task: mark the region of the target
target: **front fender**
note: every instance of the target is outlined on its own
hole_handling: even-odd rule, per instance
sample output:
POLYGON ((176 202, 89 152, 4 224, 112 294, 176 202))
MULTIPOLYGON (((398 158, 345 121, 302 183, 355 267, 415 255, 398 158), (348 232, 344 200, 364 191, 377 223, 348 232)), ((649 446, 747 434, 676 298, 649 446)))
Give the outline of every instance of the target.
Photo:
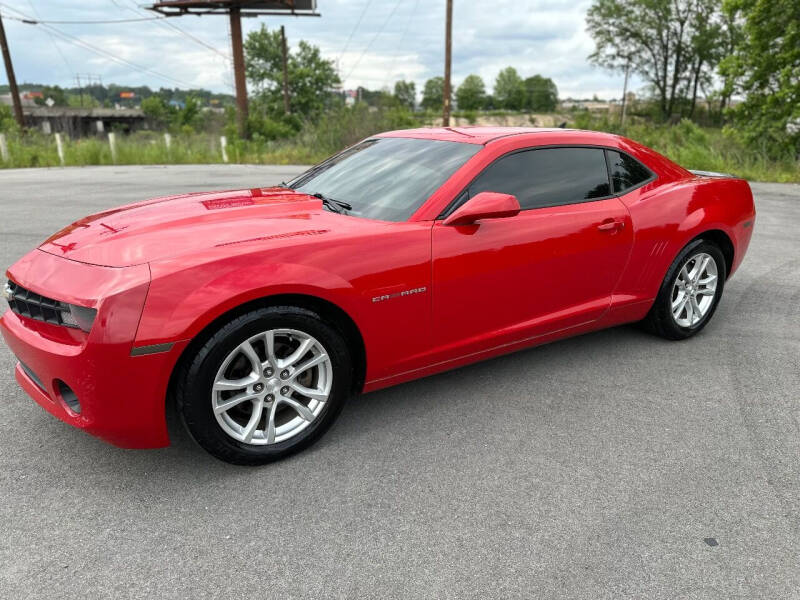
POLYGON ((244 257, 211 262, 176 271, 173 265, 161 263, 150 264, 153 277, 136 337, 136 346, 146 346, 193 338, 216 318, 247 302, 268 296, 283 294, 304 294, 327 300, 354 317, 356 294, 351 284, 339 276, 311 266, 292 263, 272 263, 254 262, 244 257))

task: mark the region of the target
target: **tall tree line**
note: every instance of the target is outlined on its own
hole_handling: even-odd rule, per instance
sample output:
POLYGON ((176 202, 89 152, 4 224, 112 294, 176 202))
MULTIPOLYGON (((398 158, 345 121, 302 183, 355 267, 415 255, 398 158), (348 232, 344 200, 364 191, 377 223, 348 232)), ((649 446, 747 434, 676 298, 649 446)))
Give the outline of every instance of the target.
POLYGON ((730 86, 719 86, 717 70, 720 63, 736 44, 741 33, 741 23, 722 10, 718 0, 595 0, 587 13, 587 29, 594 39, 597 49, 588 57, 592 63, 612 70, 623 71, 628 68, 647 82, 651 88, 661 117, 665 120, 675 115, 692 117, 696 111, 698 95, 708 96, 715 93, 722 108, 727 104, 733 91, 730 86))
POLYGON ((587 28, 597 47, 588 59, 595 64, 619 72, 629 68, 649 84, 661 118, 694 117, 700 95, 712 101, 718 117, 727 116, 750 141, 761 141, 768 137, 773 148, 800 149, 800 0, 619 0, 594 0, 587 14, 587 28), (742 99, 733 106, 731 101, 735 96, 742 99))
MULTIPOLYGON (((498 73, 494 85, 493 94, 487 93, 486 86, 482 78, 475 74, 469 74, 455 90, 455 98, 459 110, 502 109, 518 111, 522 110, 548 112, 555 110, 558 100, 558 90, 553 80, 537 74, 523 79, 515 69, 509 66, 498 73)), ((441 110, 443 102, 443 77, 434 77, 425 82, 421 107, 431 110, 441 110)))

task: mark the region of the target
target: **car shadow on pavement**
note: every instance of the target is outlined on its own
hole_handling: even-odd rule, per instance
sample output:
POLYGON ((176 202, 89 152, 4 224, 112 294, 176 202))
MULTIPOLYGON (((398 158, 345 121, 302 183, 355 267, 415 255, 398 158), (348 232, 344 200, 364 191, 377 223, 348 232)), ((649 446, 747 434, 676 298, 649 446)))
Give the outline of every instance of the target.
MULTIPOLYGON (((358 460, 364 447, 391 455, 400 445, 412 447, 432 444, 463 445, 466 452, 486 426, 486 415, 491 412, 493 421, 545 418, 542 411, 558 411, 560 403, 592 403, 592 388, 619 385, 617 381, 608 382, 610 372, 624 368, 627 356, 645 357, 664 350, 670 344, 631 326, 622 326, 559 341, 488 360, 353 398, 349 401, 337 422, 314 446, 281 462, 255 469, 314 469, 316 464, 326 465, 337 460, 358 460)), ((128 450, 116 448, 56 420, 42 411, 35 428, 52 441, 49 451, 57 453, 75 475, 82 469, 121 469, 135 479, 137 471, 144 475, 156 470, 164 477, 171 474, 182 478, 187 472, 202 473, 202 481, 254 469, 226 464, 205 453, 190 437, 181 424, 173 406, 168 406, 167 415, 171 444, 168 448, 149 450, 128 450)))

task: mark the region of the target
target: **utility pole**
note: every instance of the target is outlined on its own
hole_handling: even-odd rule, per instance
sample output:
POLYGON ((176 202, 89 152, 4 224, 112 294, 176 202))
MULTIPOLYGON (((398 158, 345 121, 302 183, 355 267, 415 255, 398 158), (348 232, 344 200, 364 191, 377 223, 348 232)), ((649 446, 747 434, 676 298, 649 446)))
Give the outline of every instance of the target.
POLYGON ((241 19, 242 15, 248 16, 265 15, 320 16, 316 9, 316 0, 281 0, 277 1, 249 0, 157 0, 149 9, 166 16, 229 14, 230 24, 233 65, 236 94, 238 129, 241 137, 247 137, 248 105, 241 19))
POLYGON ((284 26, 281 26, 282 56, 283 82, 283 88, 284 110, 287 115, 290 111, 288 81, 288 60, 287 45, 284 26))
POLYGON ((24 128, 25 123, 16 80, 6 37, 1 16, 0 17, 0 48, 2 52, 14 110, 15 116, 20 128, 24 128))
POLYGON ((243 45, 241 23, 241 10, 238 5, 230 8, 230 25, 232 45, 233 63, 236 93, 236 100, 238 109, 237 114, 239 135, 243 138, 247 136, 248 104, 245 71, 243 45))
POLYGON ((446 0, 446 28, 445 51, 445 68, 443 92, 443 127, 449 127, 450 123, 451 101, 451 57, 452 35, 452 20, 453 0, 446 0))
POLYGON ((623 92, 621 112, 621 116, 620 127, 624 126, 627 104, 627 91, 628 81, 630 66, 630 58, 629 58, 626 65, 623 92))
POLYGON ((77 75, 75 77, 78 88, 79 89, 80 107, 83 108, 83 88, 81 84, 80 75, 75 74, 77 75))

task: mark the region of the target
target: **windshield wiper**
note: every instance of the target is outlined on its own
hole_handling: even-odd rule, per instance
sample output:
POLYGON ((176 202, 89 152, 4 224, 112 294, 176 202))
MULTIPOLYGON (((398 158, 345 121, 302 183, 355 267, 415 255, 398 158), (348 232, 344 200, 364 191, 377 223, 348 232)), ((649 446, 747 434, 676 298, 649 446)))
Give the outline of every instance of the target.
POLYGON ((341 214, 344 214, 348 211, 352 210, 352 206, 348 203, 330 198, 320 193, 313 193, 312 196, 322 200, 323 204, 334 212, 341 214))

